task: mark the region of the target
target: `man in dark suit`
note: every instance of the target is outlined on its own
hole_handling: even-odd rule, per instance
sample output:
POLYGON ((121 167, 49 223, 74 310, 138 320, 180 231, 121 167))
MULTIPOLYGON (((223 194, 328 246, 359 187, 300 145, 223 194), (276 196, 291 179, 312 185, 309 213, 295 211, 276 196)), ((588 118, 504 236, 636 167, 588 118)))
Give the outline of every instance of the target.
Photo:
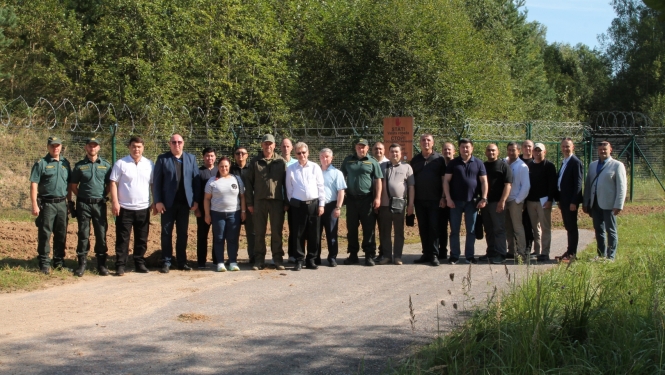
POLYGON ((560 259, 564 261, 568 261, 572 258, 576 256, 579 237, 578 226, 577 222, 579 205, 583 200, 582 190, 583 178, 583 169, 581 161, 574 154, 574 145, 571 137, 567 137, 562 140, 561 145, 562 154, 564 158, 558 174, 558 195, 557 200, 567 234, 568 242, 567 250, 560 259))
POLYGON ((188 235, 189 211, 195 211, 198 207, 200 188, 199 169, 194 155, 183 152, 184 144, 183 136, 174 133, 169 142, 170 151, 158 156, 154 169, 153 182, 153 197, 155 204, 155 210, 161 214, 161 242, 163 263, 160 272, 165 273, 169 272, 173 252, 172 235, 174 223, 177 231, 176 248, 177 269, 188 271, 192 269, 187 265, 187 257, 186 252, 188 235))

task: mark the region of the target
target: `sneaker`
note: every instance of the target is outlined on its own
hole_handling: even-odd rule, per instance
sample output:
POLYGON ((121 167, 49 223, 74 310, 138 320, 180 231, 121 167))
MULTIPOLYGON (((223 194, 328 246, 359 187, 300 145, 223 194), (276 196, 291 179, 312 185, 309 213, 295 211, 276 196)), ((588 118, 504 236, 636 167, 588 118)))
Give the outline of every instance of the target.
POLYGON ((395 258, 394 260, 394 264, 397 265, 402 265, 403 263, 401 259, 402 258, 395 258))
POLYGON ((365 260, 365 266, 375 266, 375 263, 372 257, 366 257, 365 260))
POLYGON ((449 264, 454 265, 458 263, 459 262, 459 258, 450 257, 448 261, 449 261, 449 264))
POLYGON ((239 271, 240 269, 237 263, 230 263, 229 270, 230 271, 239 271))
POLYGON ((277 270, 285 270, 285 266, 283 264, 279 263, 275 264, 276 271, 277 270))
POLYGON ((259 266, 258 265, 254 265, 253 267, 252 265, 252 270, 256 271, 260 270, 259 266))
POLYGON ((477 264, 478 262, 478 260, 474 257, 470 258, 466 258, 467 264, 477 264))
POLYGON ((217 272, 226 272, 227 270, 224 264, 225 263, 220 263, 218 264, 217 265, 217 272))
POLYGON ((545 262, 549 261, 549 257, 548 255, 540 254, 542 255, 538 255, 536 259, 539 262, 545 262))
POLYGON ((505 258, 501 255, 496 255, 490 259, 490 262, 493 264, 501 264, 505 263, 505 258))
POLYGON ((391 263, 392 262, 390 258, 388 257, 380 257, 376 259, 376 263, 380 265, 386 265, 391 263))

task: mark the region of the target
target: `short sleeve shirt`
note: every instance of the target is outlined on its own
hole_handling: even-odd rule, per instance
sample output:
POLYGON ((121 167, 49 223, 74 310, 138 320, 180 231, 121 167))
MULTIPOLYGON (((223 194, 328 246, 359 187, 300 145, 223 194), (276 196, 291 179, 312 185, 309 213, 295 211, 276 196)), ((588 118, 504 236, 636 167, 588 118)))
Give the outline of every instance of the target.
POLYGON ((62 157, 58 160, 53 159, 48 153, 46 156, 38 160, 32 167, 30 178, 30 182, 38 183, 38 197, 53 198, 66 197, 68 185, 71 177, 71 166, 67 159, 62 157))
POLYGON ((381 197, 381 206, 389 206, 389 197, 397 197, 404 198, 407 196, 408 186, 414 186, 415 180, 412 168, 408 163, 400 163, 397 165, 393 165, 390 163, 384 163, 381 165, 384 176, 381 197))
POLYGON ((478 187, 479 177, 487 175, 483 162, 479 159, 472 156, 466 164, 461 157, 457 157, 450 161, 446 168, 446 175, 452 175, 450 183, 450 192, 451 198, 455 201, 463 201, 467 202, 472 200, 477 187, 478 187))
POLYGON ((497 202, 501 199, 506 183, 512 183, 512 170, 508 164, 502 159, 497 159, 496 161, 490 162, 484 162, 488 178, 488 184, 489 188, 488 197, 488 202, 497 202))
POLYGON ((150 187, 152 183, 154 165, 152 161, 142 156, 138 163, 129 155, 119 160, 114 164, 109 179, 117 184, 118 194, 118 200, 121 207, 128 210, 140 210, 150 208, 150 187))
POLYGON ((445 174, 446 168, 445 160, 441 154, 434 152, 426 158, 420 153, 413 158, 410 163, 414 174, 415 188, 415 200, 434 200, 439 201, 443 195, 441 179, 445 174))
POLYGON ((373 189, 373 180, 384 178, 377 160, 368 155, 359 159, 356 153, 345 158, 340 169, 347 179, 347 192, 351 195, 366 195, 371 193, 373 189))
POLYGON ((111 164, 99 156, 94 163, 87 157, 76 163, 72 173, 70 183, 78 184, 78 198, 89 199, 99 199, 105 196, 106 187, 108 184, 112 168, 111 164))
POLYGON ((337 194, 339 190, 345 190, 347 187, 343 174, 336 168, 332 165, 328 165, 330 166, 323 172, 324 181, 325 201, 326 204, 337 200, 337 194))
POLYGON ((210 210, 217 212, 234 212, 241 209, 240 194, 245 194, 245 188, 241 178, 230 173, 226 178, 222 177, 211 177, 208 181, 205 188, 205 194, 212 194, 210 210))

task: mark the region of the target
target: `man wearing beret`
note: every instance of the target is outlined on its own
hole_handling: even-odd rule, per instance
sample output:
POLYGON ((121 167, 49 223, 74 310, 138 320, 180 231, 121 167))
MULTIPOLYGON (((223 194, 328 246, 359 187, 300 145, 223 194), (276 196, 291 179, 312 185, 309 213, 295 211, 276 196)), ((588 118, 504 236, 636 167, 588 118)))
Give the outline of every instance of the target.
POLYGON ((108 228, 106 196, 108 192, 110 175, 112 167, 110 163, 98 155, 100 148, 100 140, 96 138, 88 138, 84 148, 87 156, 75 164, 70 183, 70 191, 77 196, 76 205, 76 214, 78 225, 78 240, 77 249, 78 267, 74 272, 75 276, 82 277, 86 268, 87 256, 90 246, 90 224, 91 220, 95 236, 95 245, 94 250, 97 260, 97 269, 100 276, 107 276, 109 272, 106 266, 107 253, 106 234, 108 228))
POLYGON ((65 247, 67 227, 67 218, 68 210, 67 201, 71 201, 71 194, 68 190, 68 183, 70 179, 71 168, 69 162, 60 155, 62 150, 62 140, 57 137, 49 137, 47 142, 48 154, 36 162, 32 168, 30 178, 30 195, 32 206, 32 215, 37 216, 36 223, 38 230, 38 255, 40 271, 45 274, 49 274, 51 270, 50 248, 49 244, 51 235, 53 233, 53 265, 55 269, 64 268, 65 247))
POLYGON ((374 258, 376 251, 375 230, 376 218, 380 205, 383 173, 377 160, 368 154, 369 148, 369 142, 363 138, 359 138, 355 146, 355 153, 345 158, 340 170, 347 179, 347 212, 348 250, 349 256, 343 263, 348 265, 359 263, 358 253, 360 249, 358 227, 362 226, 363 235, 362 248, 365 255, 365 266, 375 266, 374 258))

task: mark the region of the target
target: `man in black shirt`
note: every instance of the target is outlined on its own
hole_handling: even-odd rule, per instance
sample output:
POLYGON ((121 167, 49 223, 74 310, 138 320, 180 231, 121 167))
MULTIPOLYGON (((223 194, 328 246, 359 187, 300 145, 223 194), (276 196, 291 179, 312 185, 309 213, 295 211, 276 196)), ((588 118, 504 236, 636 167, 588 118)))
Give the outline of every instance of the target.
MULTIPOLYGON (((438 259, 441 261, 447 259, 448 249, 447 247, 448 243, 448 233, 450 218, 450 209, 444 199, 439 209, 439 248, 438 259)), ((442 149, 442 154, 446 166, 455 156, 455 145, 450 142, 444 142, 442 149)))
MULTIPOLYGON (((244 147, 238 147, 234 153, 234 163, 230 170, 230 173, 241 178, 244 185, 247 186, 247 174, 249 170, 248 157, 248 150, 244 147)), ((249 260, 249 264, 254 264, 254 254, 255 234, 253 222, 253 215, 248 209, 245 214, 246 215, 244 223, 245 231, 247 239, 247 249, 249 260)))
POLYGON ((526 205, 531 224, 533 230, 534 242, 534 251, 538 261, 545 261, 549 260, 549 256, 551 241, 551 218, 552 204, 557 193, 557 173, 555 165, 549 161, 545 159, 546 153, 545 145, 541 143, 535 143, 533 151, 534 157, 532 162, 528 164, 529 170, 529 177, 531 186, 526 201, 526 205))
POLYGON ((439 266, 439 206, 445 204, 443 192, 443 177, 445 173, 445 161, 441 155, 433 150, 434 140, 432 134, 423 134, 420 138, 421 153, 415 156, 410 162, 415 178, 415 212, 418 223, 418 228, 422 246, 422 256, 414 262, 423 263, 429 262, 433 266, 439 266))
MULTIPOLYGON (((203 212, 203 198, 205 194, 205 187, 209 179, 217 174, 216 156, 216 150, 211 147, 207 147, 202 150, 203 164, 199 169, 199 174, 198 176, 200 188, 200 198, 198 202, 198 206, 195 212, 197 223, 197 269, 205 269, 206 265, 208 248, 208 237, 210 230, 210 224, 205 223, 205 218, 203 212)), ((212 252, 213 264, 217 264, 214 252, 212 252)))
POLYGON ((485 154, 488 160, 484 163, 487 174, 489 188, 488 195, 488 204, 482 210, 483 225, 485 229, 487 246, 487 254, 479 258, 480 261, 489 261, 494 264, 499 264, 504 263, 507 254, 505 222, 505 204, 510 192, 512 181, 512 171, 510 167, 503 159, 499 159, 499 151, 496 144, 489 144, 486 148, 485 154))
MULTIPOLYGON (((524 229, 526 244, 526 248, 525 253, 530 254, 531 252, 533 241, 534 240, 533 231, 527 209, 525 203, 522 218, 522 222, 524 229)), ((534 142, 531 140, 525 140, 522 145, 521 151, 524 152, 518 157, 528 166, 533 160, 533 154, 534 142)), ((511 258, 510 254, 508 257, 511 258)))

